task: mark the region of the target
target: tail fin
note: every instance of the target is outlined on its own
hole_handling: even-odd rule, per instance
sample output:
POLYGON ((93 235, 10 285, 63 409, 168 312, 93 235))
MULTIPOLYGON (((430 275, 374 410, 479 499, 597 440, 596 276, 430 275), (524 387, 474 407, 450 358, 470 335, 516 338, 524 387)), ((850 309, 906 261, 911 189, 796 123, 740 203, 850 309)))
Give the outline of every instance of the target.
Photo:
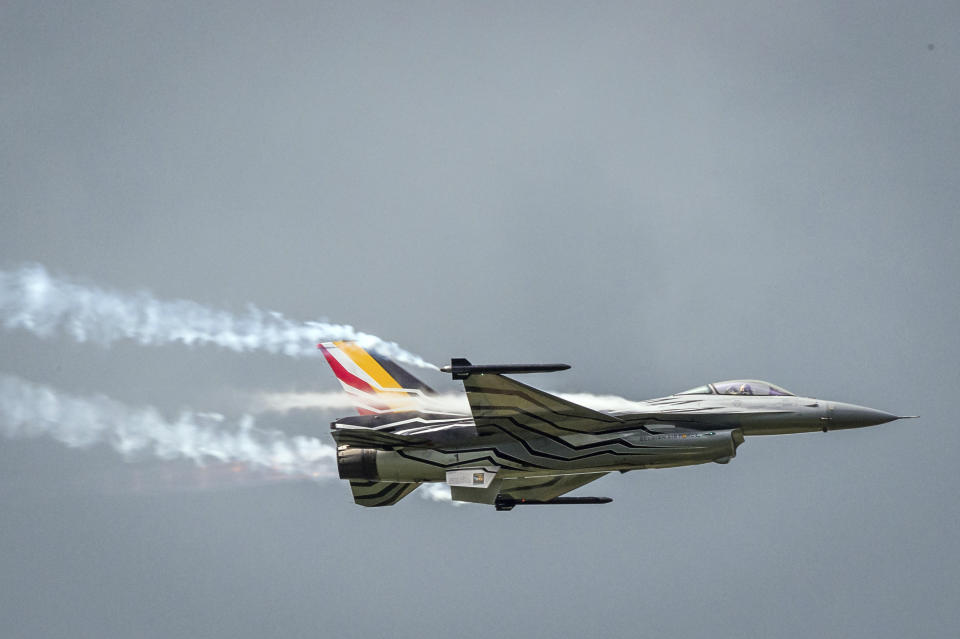
POLYGON ((318 346, 346 393, 353 395, 358 412, 362 415, 403 410, 416 410, 418 398, 435 394, 431 388, 388 358, 368 351, 354 342, 347 341, 323 342, 318 346))

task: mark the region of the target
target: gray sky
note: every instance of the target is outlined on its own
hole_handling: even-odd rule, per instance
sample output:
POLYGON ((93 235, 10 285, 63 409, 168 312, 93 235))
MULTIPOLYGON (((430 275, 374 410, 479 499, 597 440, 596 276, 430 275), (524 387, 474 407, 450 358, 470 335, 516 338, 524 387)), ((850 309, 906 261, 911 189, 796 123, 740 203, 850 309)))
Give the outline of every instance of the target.
MULTIPOLYGON (((235 481, 181 462, 125 462, 105 446, 78 451, 46 439, 0 440, 0 616, 10 637, 515 636, 754 636, 939 637, 957 634, 960 601, 955 409, 960 357, 960 221, 960 10, 955 3, 683 3, 437 3, 109 4, 5 3, 0 18, 0 270, 38 261, 57 274, 241 312, 249 302, 303 320, 329 318, 390 339, 438 364, 455 355, 479 361, 567 361, 572 371, 530 381, 551 389, 650 397, 729 377, 761 377, 801 393, 924 417, 859 431, 749 439, 731 464, 642 472, 602 479, 584 492, 614 497, 612 506, 496 512, 487 507, 452 507, 411 496, 392 509, 361 510, 341 482, 235 481)), ((5 331, 0 334, 0 371, 81 395, 101 393, 133 406, 154 405, 173 418, 184 407, 238 414, 250 392, 338 389, 322 362, 204 348, 115 346, 111 349, 5 331)), ((331 414, 302 411, 263 419, 267 426, 324 436, 331 414)), ((438 375, 422 373, 436 387, 455 388, 438 375)))

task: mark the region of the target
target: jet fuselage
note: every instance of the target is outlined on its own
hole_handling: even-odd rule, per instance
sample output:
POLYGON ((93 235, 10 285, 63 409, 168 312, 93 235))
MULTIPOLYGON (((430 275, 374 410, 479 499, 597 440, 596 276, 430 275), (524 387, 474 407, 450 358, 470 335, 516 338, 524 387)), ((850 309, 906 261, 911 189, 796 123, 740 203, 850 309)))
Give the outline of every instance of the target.
POLYGON ((378 359, 349 342, 320 345, 345 390, 357 398, 359 416, 341 418, 330 425, 336 443, 339 477, 350 481, 355 502, 365 506, 393 505, 425 481, 449 484, 453 500, 492 504, 502 511, 526 503, 607 503, 599 498, 562 498, 566 494, 610 472, 729 462, 747 436, 814 432, 865 427, 899 419, 896 415, 857 405, 798 396, 778 386, 758 380, 733 380, 708 384, 670 396, 638 402, 617 402, 622 409, 602 411, 521 383, 504 375, 568 369, 562 364, 520 365, 474 365, 462 358, 453 359, 450 366, 441 368, 463 382, 470 411, 430 404, 439 398, 430 388, 389 361, 378 359))

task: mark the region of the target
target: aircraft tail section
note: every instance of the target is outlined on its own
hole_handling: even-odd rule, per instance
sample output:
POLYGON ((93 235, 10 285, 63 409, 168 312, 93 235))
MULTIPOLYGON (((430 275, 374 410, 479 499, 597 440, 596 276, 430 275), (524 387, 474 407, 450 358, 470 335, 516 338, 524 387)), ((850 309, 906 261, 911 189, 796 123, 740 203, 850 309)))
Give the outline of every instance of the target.
POLYGON ((346 393, 354 397, 358 412, 362 415, 408 410, 417 410, 418 399, 435 394, 431 388, 394 362, 387 358, 367 350, 352 341, 321 342, 318 346, 346 393))
POLYGON ((428 447, 431 443, 431 439, 422 436, 398 434, 388 431, 366 427, 346 427, 336 422, 330 432, 338 446, 350 446, 358 448, 370 448, 388 450, 411 447, 428 447))

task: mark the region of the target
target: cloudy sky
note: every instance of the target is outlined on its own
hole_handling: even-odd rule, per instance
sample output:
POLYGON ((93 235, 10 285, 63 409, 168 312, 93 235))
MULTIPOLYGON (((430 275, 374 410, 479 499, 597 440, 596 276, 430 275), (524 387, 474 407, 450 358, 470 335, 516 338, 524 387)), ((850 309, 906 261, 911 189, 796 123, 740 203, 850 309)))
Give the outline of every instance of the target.
MULTIPOLYGON (((867 430, 749 439, 731 464, 641 472, 601 479, 582 492, 614 497, 607 507, 495 510, 410 497, 391 509, 361 509, 340 481, 306 481, 141 457, 129 463, 105 444, 77 450, 45 437, 0 439, 0 617, 10 637, 517 636, 953 636, 960 625, 956 397, 960 381, 960 221, 960 10, 955 2, 886 3, 739 2, 735 7, 673 1, 634 3, 118 3, 5 2, 0 10, 0 271, 35 262, 59 277, 243 314, 251 303, 295 319, 350 323, 442 365, 452 355, 490 362, 565 361, 573 370, 530 381, 553 390, 654 397, 727 377, 762 377, 802 394, 923 417, 867 430)), ((153 406, 170 421, 186 410, 219 412, 232 424, 259 393, 338 390, 322 361, 201 346, 100 345, 0 330, 0 373, 80 397, 104 395, 131 407, 153 406)), ((302 410, 258 416, 261 427, 324 438, 333 412, 302 410)), ((428 384, 454 390, 439 374, 422 371, 428 384)))

